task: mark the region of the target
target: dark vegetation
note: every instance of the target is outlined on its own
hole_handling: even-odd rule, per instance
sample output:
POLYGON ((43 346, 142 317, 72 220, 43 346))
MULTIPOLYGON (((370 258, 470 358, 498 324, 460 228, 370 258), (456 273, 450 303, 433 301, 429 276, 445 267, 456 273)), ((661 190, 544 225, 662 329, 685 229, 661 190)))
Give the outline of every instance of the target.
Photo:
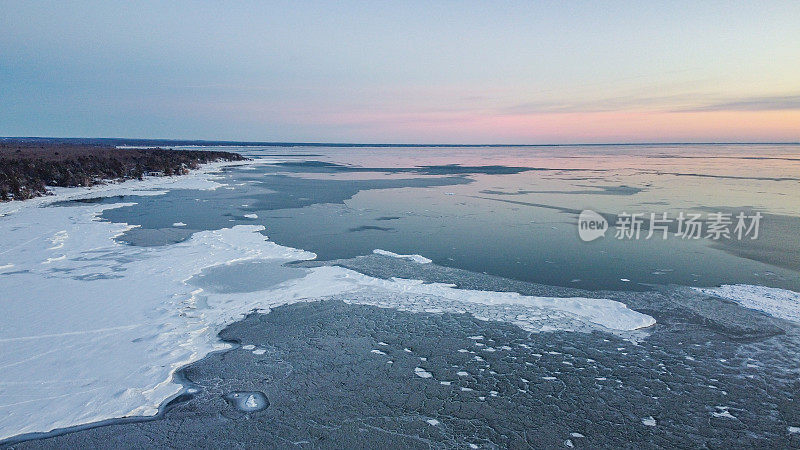
POLYGON ((0 140, 0 201, 27 199, 47 194, 47 186, 71 187, 96 185, 111 180, 141 179, 147 175, 160 176, 183 175, 205 163, 219 161, 236 161, 246 159, 239 154, 221 151, 173 150, 158 148, 136 149, 120 149, 106 145, 41 141, 33 142, 0 140))

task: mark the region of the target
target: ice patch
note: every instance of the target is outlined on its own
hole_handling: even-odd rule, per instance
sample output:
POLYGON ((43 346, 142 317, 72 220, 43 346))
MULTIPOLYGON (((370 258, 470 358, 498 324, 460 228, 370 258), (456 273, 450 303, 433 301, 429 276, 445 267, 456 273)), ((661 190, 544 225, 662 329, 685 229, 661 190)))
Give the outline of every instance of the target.
POLYGON ((372 352, 371 353, 379 355, 386 355, 386 353, 380 350, 374 349, 370 351, 372 352))
POLYGON ((414 370, 415 375, 416 375, 421 378, 431 378, 432 374, 424 369, 420 367, 416 367, 414 370))
POLYGON ((713 417, 717 418, 721 418, 736 419, 736 417, 734 416, 728 411, 729 407, 725 406, 716 406, 716 411, 715 411, 711 413, 713 417))
POLYGON ((725 285, 715 288, 693 288, 701 293, 718 297, 732 301, 746 308, 758 310, 778 318, 800 323, 800 293, 782 289, 762 286, 738 284, 739 285, 725 285))
POLYGON ((61 261, 66 259, 66 255, 62 255, 55 257, 49 257, 41 264, 50 264, 54 262, 61 261))
POLYGON ((642 424, 646 426, 655 427, 657 424, 656 420, 651 416, 642 419, 642 424))
POLYGON ((250 219, 257 219, 259 215, 251 213, 249 214, 244 214, 243 217, 250 219))
POLYGON ((251 350, 255 349, 255 345, 249 344, 247 345, 242 346, 242 349, 247 350, 251 350))
POLYGON ((244 392, 238 391, 227 394, 223 396, 229 403, 237 409, 243 412, 252 412, 261 410, 266 408, 269 406, 269 402, 265 395, 261 392, 253 391, 255 392, 244 392))
POLYGON ((800 434, 800 426, 789 426, 787 429, 788 433, 793 434, 800 434))
POLYGON ((261 355, 265 354, 266 350, 264 349, 254 349, 252 353, 256 355, 261 355))
POLYGON ((415 254, 407 255, 403 255, 380 249, 374 249, 372 253, 395 258, 410 260, 420 264, 427 264, 433 261, 420 255, 415 254))
POLYGON ((436 426, 439 425, 440 422, 438 420, 434 419, 429 419, 425 421, 432 426, 436 426))
POLYGON ((62 230, 58 232, 50 239, 53 246, 48 249, 52 249, 50 250, 58 249, 63 247, 65 242, 69 236, 66 230, 62 230))
POLYGON ((187 225, 186 223, 182 222, 176 222, 171 225, 174 227, 186 227, 187 225))
POLYGON ((469 376, 469 373, 468 373, 464 371, 460 371, 456 374, 457 376, 464 377, 469 376))

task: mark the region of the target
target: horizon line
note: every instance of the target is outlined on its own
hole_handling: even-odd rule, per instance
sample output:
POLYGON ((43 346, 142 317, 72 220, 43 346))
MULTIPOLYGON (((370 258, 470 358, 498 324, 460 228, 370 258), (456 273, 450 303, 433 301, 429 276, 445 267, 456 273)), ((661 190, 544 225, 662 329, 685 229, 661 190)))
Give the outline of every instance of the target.
POLYGON ((467 144, 443 143, 375 143, 341 142, 279 141, 219 140, 203 139, 153 138, 95 137, 20 136, 0 136, 0 141, 28 140, 41 141, 72 141, 88 143, 106 143, 114 145, 135 145, 135 143, 169 143, 173 145, 238 146, 276 146, 280 147, 297 146, 305 147, 318 146, 353 147, 498 147, 557 147, 580 146, 621 146, 654 145, 662 146, 677 145, 800 145, 800 141, 743 141, 651 142, 604 142, 515 144, 504 143, 471 143, 467 144))

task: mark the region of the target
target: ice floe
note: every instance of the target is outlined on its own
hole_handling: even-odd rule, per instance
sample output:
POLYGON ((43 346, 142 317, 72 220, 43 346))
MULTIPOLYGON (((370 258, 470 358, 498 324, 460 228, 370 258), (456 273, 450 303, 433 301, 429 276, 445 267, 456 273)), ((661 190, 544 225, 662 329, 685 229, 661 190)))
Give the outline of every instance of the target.
POLYGON ((783 289, 752 285, 736 284, 738 285, 725 285, 715 288, 693 288, 705 294, 727 299, 747 308, 761 311, 773 316, 795 322, 800 324, 800 293, 783 289))
POLYGON ((713 417, 717 418, 721 418, 736 419, 736 417, 729 412, 729 407, 727 406, 716 406, 715 409, 717 410, 711 413, 713 417))
POLYGON ((403 255, 380 249, 374 249, 372 253, 376 254, 396 258, 401 259, 405 259, 410 260, 417 263, 423 264, 427 264, 433 261, 429 259, 417 254, 403 255))
POLYGON ((432 374, 424 369, 420 367, 416 367, 414 370, 415 375, 416 375, 421 378, 431 378, 432 374))

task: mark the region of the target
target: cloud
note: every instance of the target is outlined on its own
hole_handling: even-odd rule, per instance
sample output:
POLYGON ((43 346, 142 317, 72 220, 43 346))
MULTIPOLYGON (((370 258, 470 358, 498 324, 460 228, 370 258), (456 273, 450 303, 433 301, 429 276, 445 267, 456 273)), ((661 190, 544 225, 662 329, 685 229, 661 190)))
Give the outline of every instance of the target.
POLYGON ((520 115, 550 113, 586 113, 642 110, 661 111, 687 107, 697 103, 698 98, 703 98, 707 95, 694 93, 690 94, 681 93, 672 95, 627 95, 583 100, 567 101, 537 101, 523 103, 503 108, 500 114, 520 115))
POLYGON ((777 96, 745 97, 733 100, 723 101, 695 107, 677 110, 674 112, 695 112, 718 111, 769 111, 792 110, 800 110, 800 95, 779 95, 777 96))
POLYGON ((771 111, 800 110, 800 95, 784 95, 739 97, 735 98, 709 94, 689 93, 657 96, 642 96, 632 95, 573 101, 537 101, 518 104, 503 108, 499 111, 501 115, 525 115, 555 113, 584 113, 638 111, 670 112, 674 113, 697 112, 742 111, 771 111))

